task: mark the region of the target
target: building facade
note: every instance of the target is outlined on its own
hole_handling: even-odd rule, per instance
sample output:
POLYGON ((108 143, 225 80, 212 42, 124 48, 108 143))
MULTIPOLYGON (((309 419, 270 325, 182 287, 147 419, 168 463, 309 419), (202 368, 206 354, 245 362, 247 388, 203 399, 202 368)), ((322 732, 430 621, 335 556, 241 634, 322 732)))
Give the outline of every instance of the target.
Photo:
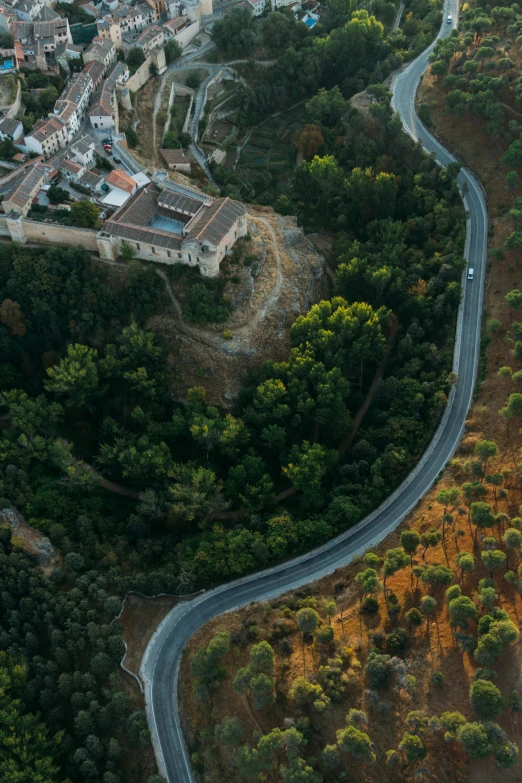
POLYGON ((202 275, 212 277, 219 274, 220 263, 238 239, 247 233, 247 219, 244 205, 229 198, 213 200, 202 194, 190 195, 173 187, 161 189, 155 185, 149 185, 129 199, 104 225, 97 237, 100 256, 113 260, 119 256, 124 242, 131 247, 138 258, 169 264, 180 263, 199 268, 202 275))

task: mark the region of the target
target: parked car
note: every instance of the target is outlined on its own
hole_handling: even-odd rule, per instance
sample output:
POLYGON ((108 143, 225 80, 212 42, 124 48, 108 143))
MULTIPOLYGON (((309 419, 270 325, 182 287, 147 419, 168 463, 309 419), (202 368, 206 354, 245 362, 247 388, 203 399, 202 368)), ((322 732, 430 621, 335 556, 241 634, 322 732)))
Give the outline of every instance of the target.
POLYGON ((115 163, 122 163, 121 159, 115 156, 114 155, 113 159, 115 163))
POLYGON ((107 144, 112 145, 112 139, 110 138, 106 138, 102 140, 102 144, 107 144))

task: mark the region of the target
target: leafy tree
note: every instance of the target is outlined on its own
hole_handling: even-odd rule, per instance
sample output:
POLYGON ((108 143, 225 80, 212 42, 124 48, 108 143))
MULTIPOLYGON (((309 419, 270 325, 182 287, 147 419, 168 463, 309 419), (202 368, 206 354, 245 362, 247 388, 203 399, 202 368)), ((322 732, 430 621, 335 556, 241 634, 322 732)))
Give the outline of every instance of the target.
MULTIPOLYGON (((518 263, 522 246, 522 231, 515 231, 510 234, 506 239, 503 246, 503 250, 513 251, 515 258, 515 264, 518 268, 518 263)), ((514 296, 510 297, 511 301, 516 301, 516 293, 514 296)), ((509 304, 507 297, 514 292, 510 292, 506 297, 506 300, 509 304)), ((516 292, 519 289, 515 289, 516 292)))
POLYGON ((486 440, 482 440, 475 444, 475 448, 474 449, 475 453, 482 463, 482 476, 486 475, 487 464, 490 458, 496 456, 498 449, 496 442, 486 440))
POLYGON ((323 749, 321 754, 321 758, 322 762, 326 768, 330 770, 339 767, 341 763, 338 747, 337 745, 326 745, 323 749))
POLYGON ((305 440, 300 447, 295 444, 290 451, 288 464, 282 467, 283 472, 289 479, 294 487, 302 492, 302 503, 307 507, 319 507, 324 503, 322 487, 323 480, 329 471, 336 465, 338 460, 337 455, 333 450, 329 450, 319 444, 312 444, 305 440))
POLYGON ((440 717, 440 723, 443 729, 445 729, 444 739, 447 744, 457 742, 459 729, 467 723, 466 718, 459 712, 444 712, 440 717))
POLYGON ((453 580, 453 572, 448 567, 441 565, 431 565, 425 568, 421 576, 421 581, 431 586, 432 592, 435 592, 438 587, 451 584, 453 580))
POLYGON ((489 570, 491 578, 493 577, 493 571, 503 567, 506 561, 506 554, 501 550, 489 550, 481 552, 481 558, 485 567, 489 570))
MULTIPOLYGON (((124 130, 127 143, 130 148, 134 149, 138 146, 139 142, 139 137, 137 133, 133 128, 129 126, 124 130)), ((171 41, 171 43, 175 43, 175 41, 171 41)))
POLYGON ((515 743, 505 740, 496 744, 493 752, 493 756, 496 766, 502 769, 509 770, 518 764, 519 760, 519 748, 515 743))
POLYGON ((413 762, 421 760, 425 758, 427 754, 427 749, 420 736, 411 732, 405 732, 398 748, 404 753, 408 762, 413 762))
POLYGON ((329 703, 329 697, 324 693, 323 689, 319 684, 310 682, 303 677, 296 677, 293 681, 289 691, 289 697, 298 707, 313 706, 314 710, 322 713, 329 703))
POLYGON ((460 726, 457 733, 457 737, 464 751, 469 755, 471 759, 483 759, 491 755, 493 749, 493 745, 488 735, 486 727, 479 723, 466 723, 460 726))
POLYGON ((89 200, 79 200, 71 204, 70 211, 71 216, 75 224, 81 227, 88 228, 101 228, 101 222, 99 218, 99 208, 89 200))
POLYGON ((474 604, 468 596, 458 596, 449 601, 448 608, 451 628, 467 629, 469 622, 477 619, 478 613, 474 604))
POLYGON ((316 124, 330 128, 337 128, 343 117, 348 111, 350 107, 350 103, 343 96, 341 91, 337 85, 328 90, 322 87, 317 93, 306 105, 307 112, 316 124))
POLYGON ((419 627, 423 622, 423 617, 420 611, 416 607, 412 607, 409 611, 405 613, 405 618, 410 628, 415 627, 419 627))
POLYGON ((64 395, 66 399, 66 405, 78 409, 86 405, 97 393, 99 389, 99 377, 96 365, 97 351, 84 345, 68 345, 66 357, 62 359, 58 365, 47 369, 48 380, 44 383, 46 390, 59 395, 64 395))
POLYGON ((512 551, 517 555, 517 560, 520 553, 520 549, 522 545, 522 535, 521 531, 513 527, 509 527, 502 536, 502 539, 508 550, 506 565, 509 569, 509 556, 512 551))
POLYGON ((322 625, 315 631, 315 638, 320 644, 327 645, 333 641, 334 637, 334 631, 331 625, 322 625))
POLYGON ((266 641, 262 641, 252 647, 250 651, 250 662, 249 666, 252 672, 257 673, 262 673, 270 675, 274 674, 275 665, 274 660, 274 651, 270 644, 266 641))
POLYGON ((0 48, 5 49, 10 49, 14 47, 14 38, 10 33, 6 32, 2 32, 0 35, 0 48))
POLYGON ((355 584, 359 585, 361 589, 361 601, 367 595, 371 595, 378 591, 380 584, 377 573, 374 568, 368 568, 363 571, 357 573, 354 580, 355 584))
POLYGON ((281 765, 280 770, 282 783, 321 783, 321 778, 303 758, 291 758, 288 766, 281 765))
POLYGON ((368 661, 365 667, 365 671, 371 688, 380 689, 385 688, 388 684, 391 677, 392 669, 389 655, 382 654, 372 649, 368 656, 368 661))
POLYGON ((69 192, 60 187, 55 185, 52 185, 47 192, 47 196, 51 204, 56 204, 65 202, 69 197, 69 192))
POLYGON ((137 46, 133 46, 128 52, 126 58, 127 63, 132 71, 136 71, 145 61, 146 57, 142 49, 137 46))
POLYGON ((217 635, 213 637, 207 647, 201 647, 192 658, 190 662, 191 675, 196 679, 195 688, 196 694, 201 701, 206 701, 210 698, 211 690, 215 688, 220 680, 226 675, 226 670, 220 663, 220 659, 229 651, 229 634, 225 631, 220 631, 217 635))
POLYGON ((476 525, 475 536, 475 541, 476 541, 479 528, 480 529, 487 529, 492 527, 495 523, 495 518, 490 504, 482 502, 471 503, 470 512, 471 522, 476 525))
POLYGON ((522 418, 522 394, 517 392, 510 395, 510 396, 505 407, 500 410, 499 413, 502 417, 506 419, 509 429, 509 425, 512 418, 522 418))
POLYGON ((459 583, 461 583, 464 573, 473 571, 475 564, 475 557, 471 553, 465 552, 460 552, 455 556, 455 561, 460 570, 459 583))
POLYGON ((216 21, 212 28, 212 39, 218 48, 230 57, 252 56, 262 43, 262 34, 250 9, 241 7, 242 8, 233 8, 231 12, 216 21))
POLYGON ((502 695, 498 689, 493 683, 486 680, 478 680, 472 683, 470 690, 470 699, 472 709, 480 720, 495 720, 501 713, 505 705, 505 701, 502 695))
POLYGON ((403 549, 410 558, 410 566, 412 569, 413 563, 413 558, 421 542, 420 536, 416 531, 410 530, 406 530, 401 533, 400 539, 403 549))
POLYGON ((326 600, 323 604, 322 608, 328 619, 328 622, 331 626, 331 618, 336 615, 337 609, 337 605, 335 600, 326 600))
POLYGON ((383 562, 382 571, 384 592, 386 596, 386 581, 388 577, 394 574, 411 563, 411 558, 402 548, 396 548, 387 551, 383 562))
POLYGON ((297 149, 303 156, 305 160, 311 160, 324 143, 324 138, 319 126, 311 124, 307 124, 302 131, 297 131, 295 136, 294 143, 297 149))
POLYGON ((171 38, 164 46, 165 59, 167 64, 170 64, 176 61, 181 56, 182 52, 182 48, 180 44, 175 40, 171 38))
POLYGON ((436 607, 436 600, 431 595, 427 595, 422 598, 420 606, 421 612, 426 616, 428 632, 429 632, 429 619, 431 615, 434 611, 436 607))
POLYGON ((341 751, 349 753, 355 758, 362 759, 368 763, 374 763, 376 759, 375 755, 372 751, 372 747, 370 737, 364 732, 358 729, 355 726, 351 725, 344 729, 337 730, 336 734, 338 745, 341 751))
POLYGON ((502 163, 511 169, 522 166, 522 142, 518 139, 512 142, 502 157, 502 163))
POLYGON ((429 547, 436 547, 440 542, 442 538, 441 534, 435 530, 431 530, 421 535, 421 544, 424 548, 422 555, 424 560, 426 552, 429 547))
POLYGON ((38 715, 27 712, 21 699, 26 683, 26 669, 21 665, 11 660, 5 652, 0 652, 0 712, 2 716, 2 729, 0 733, 0 743, 2 750, 0 757, 0 775, 4 781, 38 781, 38 783, 55 783, 59 769, 55 759, 60 750, 63 732, 57 734, 51 739, 47 728, 38 715))
POLYGON ((303 636, 303 667, 306 668, 305 658, 304 643, 305 635, 313 633, 317 628, 319 624, 319 616, 313 608, 309 607, 304 607, 297 612, 296 617, 297 625, 303 636))
POLYGON ((249 690, 255 709, 261 709, 275 701, 274 691, 275 681, 273 677, 274 671, 274 651, 268 642, 263 641, 251 647, 250 656, 250 662, 248 666, 238 670, 232 686, 236 692, 242 694, 249 690))
POLYGON ((19 304, 11 299, 7 298, 2 301, 0 308, 0 320, 7 328, 13 337, 25 337, 27 330, 24 321, 24 317, 19 304))
POLYGON ((398 752, 393 749, 389 749, 391 750, 386 751, 386 759, 385 763, 387 767, 392 768, 392 769, 397 768, 400 763, 400 756, 398 752))
POLYGON ((291 17, 285 13, 275 11, 268 14, 263 20, 261 24, 261 31, 264 45, 271 53, 276 53, 284 49, 289 44, 294 23, 291 17))

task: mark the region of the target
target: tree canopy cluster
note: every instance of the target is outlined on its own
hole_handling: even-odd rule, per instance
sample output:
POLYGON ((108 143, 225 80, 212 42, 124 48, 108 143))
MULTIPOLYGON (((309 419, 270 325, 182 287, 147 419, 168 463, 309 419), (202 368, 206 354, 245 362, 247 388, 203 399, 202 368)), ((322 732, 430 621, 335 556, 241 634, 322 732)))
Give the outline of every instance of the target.
POLYGON ((375 763, 415 772, 420 762, 432 769, 442 755, 450 759, 492 760, 498 768, 508 770, 518 765, 519 749, 497 722, 508 706, 512 713, 522 711, 521 695, 518 688, 506 697, 494 681, 504 671, 500 659, 519 637, 517 625, 498 601, 501 590, 505 599, 522 593, 522 521, 497 510, 498 502, 507 499, 506 477, 489 473, 491 461, 499 454, 496 443, 484 439, 475 444, 473 459, 463 467, 476 479, 440 489, 434 499, 441 518, 438 527, 421 534, 416 528, 402 530, 399 545, 381 554, 367 551, 353 581, 359 593, 358 605, 353 605, 351 584, 340 571, 335 586, 339 601, 330 599, 320 584, 285 596, 270 605, 252 605, 239 615, 241 626, 218 635, 192 657, 193 689, 202 707, 195 762, 199 771, 211 776, 236 776, 240 780, 255 779, 258 774, 279 772, 281 781, 326 781, 375 763), (425 694, 418 692, 411 651, 418 662, 431 646, 440 645, 442 623, 449 625, 455 650, 460 652, 473 674, 469 688, 469 712, 445 684, 442 672, 432 672, 431 683, 447 701, 447 710, 436 715, 419 709, 419 700, 425 706, 425 694), (200 689, 199 661, 208 659, 210 647, 220 650, 219 677, 214 676, 213 687, 229 691, 216 710, 207 710, 208 694, 200 689), (231 688, 263 716, 263 735, 237 718, 222 714, 233 707, 231 688), (387 750, 374 735, 374 726, 392 716, 400 731, 396 746, 387 750), (458 545, 457 516, 465 523, 466 506, 470 535, 458 545), (396 574, 409 574, 410 589, 397 590, 396 574), (350 613, 351 631, 346 632, 342 612, 350 613), (339 721, 339 703, 347 708, 345 721, 339 721), (248 665, 238 669, 237 658, 249 659, 248 665), (360 643, 361 633, 368 635, 368 647, 360 643), (427 563, 426 550, 433 550, 427 563))
POLYGON ((125 650, 121 635, 121 626, 108 624, 108 620, 120 611, 121 601, 107 592, 108 576, 86 568, 82 555, 71 552, 66 556, 64 567, 57 567, 47 579, 10 540, 9 527, 0 526, 0 587, 2 594, 0 613, 0 650, 0 671, 0 773, 3 780, 36 780, 40 783, 60 783, 67 780, 118 783, 135 780, 137 775, 146 780, 146 766, 143 749, 149 747, 149 734, 145 714, 133 704, 128 692, 122 688, 117 671, 125 650))

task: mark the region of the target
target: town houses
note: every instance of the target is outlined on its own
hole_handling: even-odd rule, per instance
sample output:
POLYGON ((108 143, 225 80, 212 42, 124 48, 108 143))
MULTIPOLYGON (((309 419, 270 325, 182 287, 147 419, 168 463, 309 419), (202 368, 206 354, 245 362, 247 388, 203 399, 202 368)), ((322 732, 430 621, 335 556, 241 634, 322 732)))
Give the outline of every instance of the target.
MULTIPOLYGON (((20 172, 9 180, 1 207, 14 240, 24 242, 24 230, 39 220, 42 207, 48 211, 45 223, 55 223, 54 212, 62 215, 72 208, 66 203, 57 205, 47 194, 54 185, 68 194, 66 201, 89 200, 98 205, 104 226, 95 232, 98 251, 106 259, 116 259, 121 252, 123 243, 130 246, 136 257, 168 264, 180 263, 198 267, 203 276, 217 276, 223 258, 247 231, 245 206, 229 198, 215 199, 168 181, 167 172, 139 171, 115 155, 101 164, 98 156, 112 152, 112 138, 119 139, 118 102, 130 109, 129 90, 139 89, 151 75, 153 64, 159 74, 166 70, 165 44, 174 38, 183 49, 200 31, 200 23, 212 16, 212 0, 152 0, 123 2, 106 0, 100 5, 95 0, 81 5, 94 20, 91 25, 73 24, 50 8, 47 0, 0 0, 0 29, 10 32, 14 40, 6 56, 12 57, 12 69, 22 70, 22 78, 33 72, 67 75, 64 87, 47 116, 37 120, 28 130, 25 113, 0 116, 0 139, 9 140, 19 148, 20 172), (144 63, 131 71, 124 59, 134 47, 142 50, 144 63), (78 37, 78 27, 90 29, 88 40, 78 37)), ((181 150, 162 150, 167 169, 190 174, 191 162, 181 150)), ((121 146, 117 155, 128 158, 121 146)), ((46 236, 46 230, 39 230, 38 236, 46 236)), ((44 90, 30 89, 37 94, 44 90)))

